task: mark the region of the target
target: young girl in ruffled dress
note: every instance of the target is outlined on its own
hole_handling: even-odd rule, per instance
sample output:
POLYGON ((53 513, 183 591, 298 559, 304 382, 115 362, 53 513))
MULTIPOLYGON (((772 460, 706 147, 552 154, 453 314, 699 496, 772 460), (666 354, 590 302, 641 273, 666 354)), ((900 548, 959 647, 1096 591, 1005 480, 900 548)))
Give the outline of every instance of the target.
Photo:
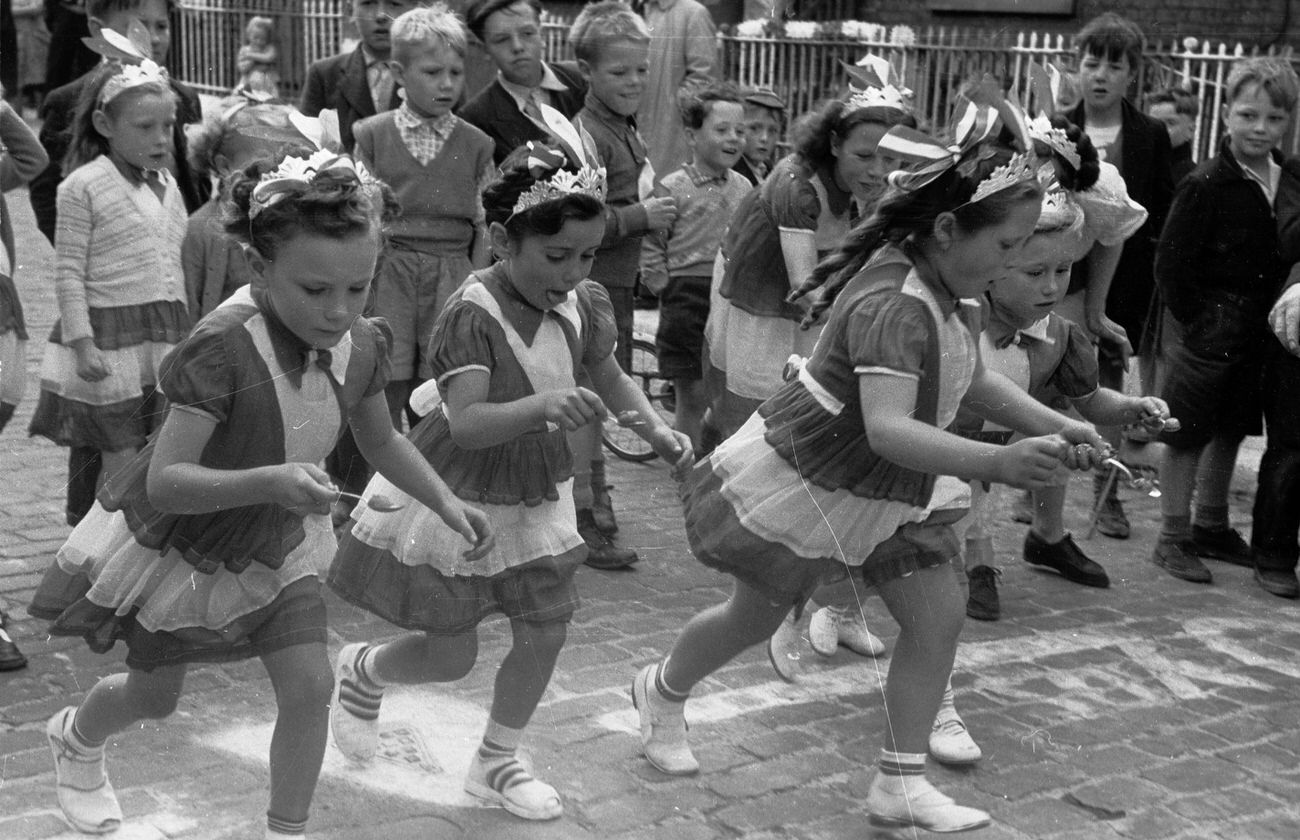
POLYGON ((332 681, 326 649, 326 615, 319 575, 337 547, 328 514, 338 494, 319 464, 349 422, 365 457, 407 493, 409 505, 424 505, 465 545, 470 562, 492 545, 485 515, 459 501, 390 422, 385 397, 388 333, 382 323, 361 317, 377 256, 385 189, 346 158, 321 151, 309 159, 289 158, 274 170, 266 163, 256 165, 232 184, 229 231, 247 242, 256 282, 219 305, 160 366, 160 388, 171 404, 158 437, 123 470, 108 480, 98 502, 69 538, 37 590, 30 612, 53 621, 52 634, 82 636, 97 653, 124 641, 129 672, 100 679, 79 706, 63 708, 46 725, 56 764, 58 801, 67 820, 80 831, 99 834, 119 828, 123 816, 105 768, 104 742, 143 720, 166 718, 176 709, 189 664, 261 657, 274 687, 278 710, 271 746, 266 838, 302 837, 325 748, 332 681))
MULTIPOLYGON (((351 644, 339 653, 335 671, 339 694, 330 716, 335 742, 350 760, 367 762, 377 750, 379 712, 386 685, 457 681, 468 673, 477 658, 478 624, 497 612, 509 618, 514 644, 498 669, 487 727, 465 783, 468 793, 528 820, 559 818, 564 807, 556 789, 535 777, 516 756, 516 749, 546 687, 579 600, 573 577, 588 551, 575 525, 572 458, 565 433, 603 421, 608 410, 636 429, 662 458, 682 471, 693 458, 688 438, 666 425, 613 357, 616 333, 612 304, 602 286, 586 278, 604 233, 604 173, 585 164, 575 175, 556 151, 540 148, 521 151, 502 165, 503 176, 484 192, 490 243, 498 262, 472 277, 449 301, 434 330, 429 353, 441 402, 409 435, 414 443, 462 499, 483 505, 495 524, 496 550, 473 564, 457 556, 458 536, 422 510, 383 514, 360 509, 331 569, 328 583, 344 598, 413 633, 383 644, 351 644), (579 367, 584 367, 596 392, 576 385, 579 367)), ((402 499, 386 480, 376 478, 367 491, 402 499)))
POLYGON ((948 474, 1036 487, 1050 481, 1064 462, 1078 468, 1094 459, 1084 444, 1101 445, 1092 428, 1043 407, 979 362, 975 303, 1034 229, 1041 199, 1033 159, 983 141, 957 154, 914 130, 895 126, 880 147, 923 149, 930 164, 913 173, 891 173, 891 191, 795 294, 822 289, 808 316, 811 321, 829 305, 827 323, 810 360, 731 437, 693 470, 683 490, 688 540, 698 560, 735 578, 732 598, 692 618, 663 660, 645 666, 632 682, 644 753, 653 766, 672 775, 692 774, 700 769, 687 737, 684 705, 698 683, 748 647, 767 640, 789 610, 826 581, 848 578, 855 587, 874 586, 901 629, 883 690, 887 724, 878 769, 863 797, 872 824, 957 832, 989 824, 988 813, 955 803, 925 780, 926 744, 951 670, 964 611, 952 562, 960 553, 952 525, 965 514, 965 482, 948 474), (1003 448, 965 440, 944 431, 964 397, 994 420, 1037 436, 1003 448))

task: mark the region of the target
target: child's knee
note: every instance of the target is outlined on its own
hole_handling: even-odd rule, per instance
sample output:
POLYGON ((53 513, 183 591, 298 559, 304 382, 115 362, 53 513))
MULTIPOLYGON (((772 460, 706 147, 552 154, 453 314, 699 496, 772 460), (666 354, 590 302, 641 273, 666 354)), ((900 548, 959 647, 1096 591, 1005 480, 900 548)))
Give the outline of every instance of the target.
POLYGON ((276 686, 277 704, 280 708, 307 709, 327 709, 332 697, 334 685, 333 675, 329 668, 312 667, 303 669, 283 680, 276 686))
POLYGON ((426 665, 432 672, 434 679, 445 682, 457 681, 468 675, 476 663, 478 650, 476 632, 464 635, 451 637, 427 636, 426 665))

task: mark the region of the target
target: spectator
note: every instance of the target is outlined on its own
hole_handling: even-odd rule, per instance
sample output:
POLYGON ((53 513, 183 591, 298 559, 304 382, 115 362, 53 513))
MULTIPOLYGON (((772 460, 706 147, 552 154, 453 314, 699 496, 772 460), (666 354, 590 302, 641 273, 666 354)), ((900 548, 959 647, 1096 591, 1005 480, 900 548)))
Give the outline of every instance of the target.
POLYGON ((679 168, 690 159, 690 152, 678 110, 679 96, 699 89, 713 80, 717 61, 715 26, 708 10, 696 0, 646 0, 643 13, 646 25, 651 35, 649 53, 649 74, 641 104, 636 114, 637 124, 645 136, 654 173, 667 174, 679 168))
POLYGON ((469 31, 483 44, 497 69, 496 78, 459 111, 461 117, 487 134, 495 143, 494 160, 498 166, 515 149, 530 141, 544 140, 554 132, 547 124, 545 107, 554 110, 566 120, 570 120, 581 110, 587 87, 577 64, 572 62, 544 62, 540 17, 542 9, 540 0, 475 0, 465 12, 469 31))
POLYGON ((334 109, 338 115, 341 142, 344 150, 350 152, 354 146, 353 124, 359 120, 397 107, 400 103, 394 78, 389 66, 391 51, 390 29, 394 20, 404 12, 423 4, 420 0, 351 0, 350 13, 362 40, 353 51, 317 61, 310 66, 302 94, 300 109, 305 115, 315 117, 324 109, 334 109))

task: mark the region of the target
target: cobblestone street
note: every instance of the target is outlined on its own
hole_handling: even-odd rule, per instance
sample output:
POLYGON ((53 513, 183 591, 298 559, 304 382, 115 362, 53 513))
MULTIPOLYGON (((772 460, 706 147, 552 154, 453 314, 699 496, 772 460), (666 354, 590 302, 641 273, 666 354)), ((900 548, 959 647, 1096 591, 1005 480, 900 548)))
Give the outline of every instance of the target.
MULTIPOLYGON (((485 720, 495 666, 509 645, 506 624, 484 624, 481 661, 469 678, 452 686, 390 691, 382 712, 382 758, 369 768, 352 767, 330 746, 308 830, 315 840, 553 838, 832 840, 903 837, 869 828, 862 803, 885 725, 880 689, 896 629, 877 598, 865 602, 870 625, 890 646, 879 661, 845 651, 825 660, 808 650, 798 684, 780 682, 761 648, 749 651, 701 686, 686 710, 702 771, 698 777, 669 779, 642 759, 628 688, 639 667, 663 654, 687 618, 726 597, 727 581, 696 563, 686 550, 675 489, 663 464, 609 461, 623 543, 641 552, 635 572, 579 571, 582 599, 557 671, 529 732, 528 746, 539 776, 560 789, 566 814, 556 823, 532 824, 470 802, 460 786, 485 720)), ((986 840, 1102 840, 1106 838, 1294 840, 1300 835, 1300 604, 1261 591, 1246 569, 1215 563, 1212 587, 1176 581, 1148 561, 1157 530, 1158 502, 1123 490, 1135 534, 1125 542, 1097 536, 1079 544, 1110 572, 1112 589, 1088 589, 1029 567, 1019 558, 1024 527, 999 514, 997 540, 1004 619, 966 624, 954 679, 959 707, 985 756, 964 771, 931 764, 933 781, 958 801, 991 811, 995 825, 971 836, 986 840)), ((102 676, 121 669, 122 651, 95 656, 79 641, 46 638, 44 623, 28 618, 24 609, 45 566, 70 530, 62 523, 66 452, 25 434, 37 391, 36 370, 55 311, 51 248, 35 230, 25 191, 6 196, 17 226, 18 286, 27 307, 29 381, 26 399, 0 441, 0 600, 30 667, 0 677, 0 840, 77 838, 59 816, 44 722, 102 676)), ((177 715, 110 740, 108 766, 128 819, 117 839, 229 840, 262 837, 274 699, 260 662, 193 668, 177 715)), ((349 641, 393 636, 396 629, 330 596, 331 653, 349 641)), ((1238 467, 1233 523, 1247 530, 1259 440, 1238 467)), ((1087 528, 1090 477, 1073 482, 1066 522, 1080 539, 1087 528)))

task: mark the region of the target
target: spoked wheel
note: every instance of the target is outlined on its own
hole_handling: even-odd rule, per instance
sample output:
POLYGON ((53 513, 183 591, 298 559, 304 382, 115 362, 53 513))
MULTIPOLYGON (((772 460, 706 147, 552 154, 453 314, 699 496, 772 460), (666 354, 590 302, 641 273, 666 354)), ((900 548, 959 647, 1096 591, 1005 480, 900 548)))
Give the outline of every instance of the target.
MULTIPOLYGON (((657 354, 653 341, 637 337, 633 339, 630 377, 642 389, 650 403, 668 424, 672 424, 675 405, 675 397, 671 382, 662 378, 659 372, 657 354)), ((607 449, 620 458, 634 462, 645 462, 656 458, 656 454, 644 440, 632 429, 620 426, 615 418, 611 416, 605 420, 602 432, 603 442, 607 449)))

